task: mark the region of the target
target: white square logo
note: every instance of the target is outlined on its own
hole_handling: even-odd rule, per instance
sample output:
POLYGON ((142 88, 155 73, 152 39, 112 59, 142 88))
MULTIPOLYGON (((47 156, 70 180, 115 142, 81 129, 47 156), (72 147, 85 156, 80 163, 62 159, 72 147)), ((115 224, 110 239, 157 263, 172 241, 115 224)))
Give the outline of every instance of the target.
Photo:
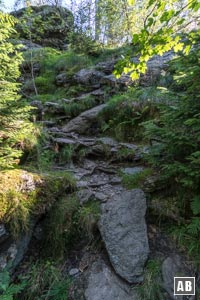
POLYGON ((174 277, 174 295, 195 295, 195 277, 174 277))

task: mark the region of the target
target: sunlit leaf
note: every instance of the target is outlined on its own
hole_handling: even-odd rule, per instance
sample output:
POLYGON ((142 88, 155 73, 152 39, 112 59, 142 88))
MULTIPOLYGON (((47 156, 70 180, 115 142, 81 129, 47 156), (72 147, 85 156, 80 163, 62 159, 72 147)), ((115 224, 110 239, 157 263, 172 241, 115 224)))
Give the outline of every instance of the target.
POLYGON ((133 81, 139 79, 139 74, 136 72, 132 72, 130 75, 130 76, 133 81))
POLYGON ((174 46, 174 50, 177 54, 177 52, 183 50, 184 44, 182 43, 178 43, 178 44, 174 46))

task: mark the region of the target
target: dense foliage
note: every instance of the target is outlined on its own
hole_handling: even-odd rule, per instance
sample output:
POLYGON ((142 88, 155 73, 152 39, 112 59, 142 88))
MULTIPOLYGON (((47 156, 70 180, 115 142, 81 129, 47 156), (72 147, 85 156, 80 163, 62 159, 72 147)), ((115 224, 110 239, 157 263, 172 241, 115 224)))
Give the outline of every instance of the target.
POLYGON ((186 221, 183 224, 185 234, 195 237, 195 245, 192 250, 196 250, 197 255, 199 248, 200 220, 199 216, 200 212, 200 176, 199 172, 200 162, 200 104, 199 100, 200 76, 200 49, 192 50, 189 56, 179 58, 174 61, 172 67, 172 71, 174 68, 174 74, 175 82, 172 87, 179 95, 179 100, 173 103, 169 106, 165 106, 161 108, 161 114, 159 119, 144 123, 146 130, 146 136, 151 139, 156 141, 151 148, 150 160, 153 165, 159 168, 164 179, 167 185, 171 187, 171 191, 178 199, 179 211, 186 221))
POLYGON ((32 125, 28 122, 28 114, 29 108, 26 107, 24 102, 20 100, 18 93, 19 89, 19 85, 17 82, 20 72, 19 71, 19 66, 22 61, 22 57, 18 50, 17 46, 15 46, 8 40, 15 32, 13 28, 15 21, 12 17, 7 14, 0 12, 0 63, 1 67, 0 72, 0 169, 14 166, 19 163, 19 159, 22 155, 24 150, 30 147, 35 141, 32 135, 33 129, 32 125))
MULTIPOLYGON (((138 61, 132 61, 131 57, 129 53, 120 61, 119 61, 115 72, 116 76, 120 76, 122 72, 131 74, 132 79, 138 79, 140 74, 145 74, 147 70, 147 61, 155 55, 162 55, 166 52, 172 50, 176 53, 183 50, 183 53, 188 54, 191 48, 193 41, 193 33, 190 26, 194 26, 195 23, 198 30, 199 14, 200 4, 198 0, 184 1, 171 0, 169 1, 159 0, 155 1, 149 0, 146 8, 147 12, 142 26, 139 33, 134 33, 132 37, 132 42, 133 46, 137 46, 138 52, 138 61), (188 36, 183 39, 181 33, 188 33, 188 36)), ((135 3, 135 1, 130 0, 131 5, 135 3)))

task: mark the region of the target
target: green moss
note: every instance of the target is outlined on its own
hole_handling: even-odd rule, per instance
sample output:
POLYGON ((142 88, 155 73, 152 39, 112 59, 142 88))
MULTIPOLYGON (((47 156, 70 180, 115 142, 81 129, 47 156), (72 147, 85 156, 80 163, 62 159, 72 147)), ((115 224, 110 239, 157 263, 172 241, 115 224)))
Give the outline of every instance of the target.
POLYGON ((31 220, 34 215, 40 215, 50 208, 57 198, 61 195, 75 188, 75 181, 69 173, 60 172, 56 172, 48 174, 38 174, 20 170, 9 170, 0 173, 0 208, 1 206, 0 215, 0 222, 7 223, 13 236, 16 238, 23 232, 29 230, 31 220))
POLYGON ((76 184, 75 180, 72 175, 72 174, 65 171, 56 171, 52 172, 48 172, 48 174, 43 174, 41 175, 43 179, 46 183, 46 187, 48 191, 50 197, 51 194, 53 197, 62 195, 67 191, 71 191, 75 189, 76 184))
POLYGON ((125 187, 129 189, 140 187, 144 183, 146 178, 152 174, 152 170, 150 169, 146 169, 138 173, 130 175, 128 174, 121 173, 122 178, 122 182, 125 187))

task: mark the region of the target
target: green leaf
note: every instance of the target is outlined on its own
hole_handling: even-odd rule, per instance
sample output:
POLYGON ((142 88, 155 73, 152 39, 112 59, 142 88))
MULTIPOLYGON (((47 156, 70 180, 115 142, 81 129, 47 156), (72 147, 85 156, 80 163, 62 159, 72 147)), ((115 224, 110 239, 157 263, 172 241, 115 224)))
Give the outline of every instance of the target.
POLYGON ((150 17, 149 19, 148 17, 148 22, 147 26, 150 27, 154 22, 154 18, 150 17))
POLYGON ((191 204, 191 208, 193 212, 194 215, 198 215, 200 212, 200 196, 195 196, 192 201, 191 204))
POLYGON ((139 79, 139 74, 135 71, 136 72, 132 72, 130 75, 130 76, 133 81, 139 79))
POLYGON ((135 4, 135 0, 128 0, 128 4, 131 6, 135 4))
POLYGON ((134 44, 138 43, 139 39, 139 35, 138 34, 134 34, 132 40, 133 45, 134 44))
POLYGON ((173 47, 176 54, 179 50, 180 51, 183 49, 184 45, 183 43, 179 43, 177 44, 173 47))
POLYGON ((130 70, 130 68, 126 67, 124 69, 124 73, 127 74, 130 70))
POLYGON ((191 45, 188 45, 184 48, 183 53, 186 55, 188 55, 191 49, 191 45))

